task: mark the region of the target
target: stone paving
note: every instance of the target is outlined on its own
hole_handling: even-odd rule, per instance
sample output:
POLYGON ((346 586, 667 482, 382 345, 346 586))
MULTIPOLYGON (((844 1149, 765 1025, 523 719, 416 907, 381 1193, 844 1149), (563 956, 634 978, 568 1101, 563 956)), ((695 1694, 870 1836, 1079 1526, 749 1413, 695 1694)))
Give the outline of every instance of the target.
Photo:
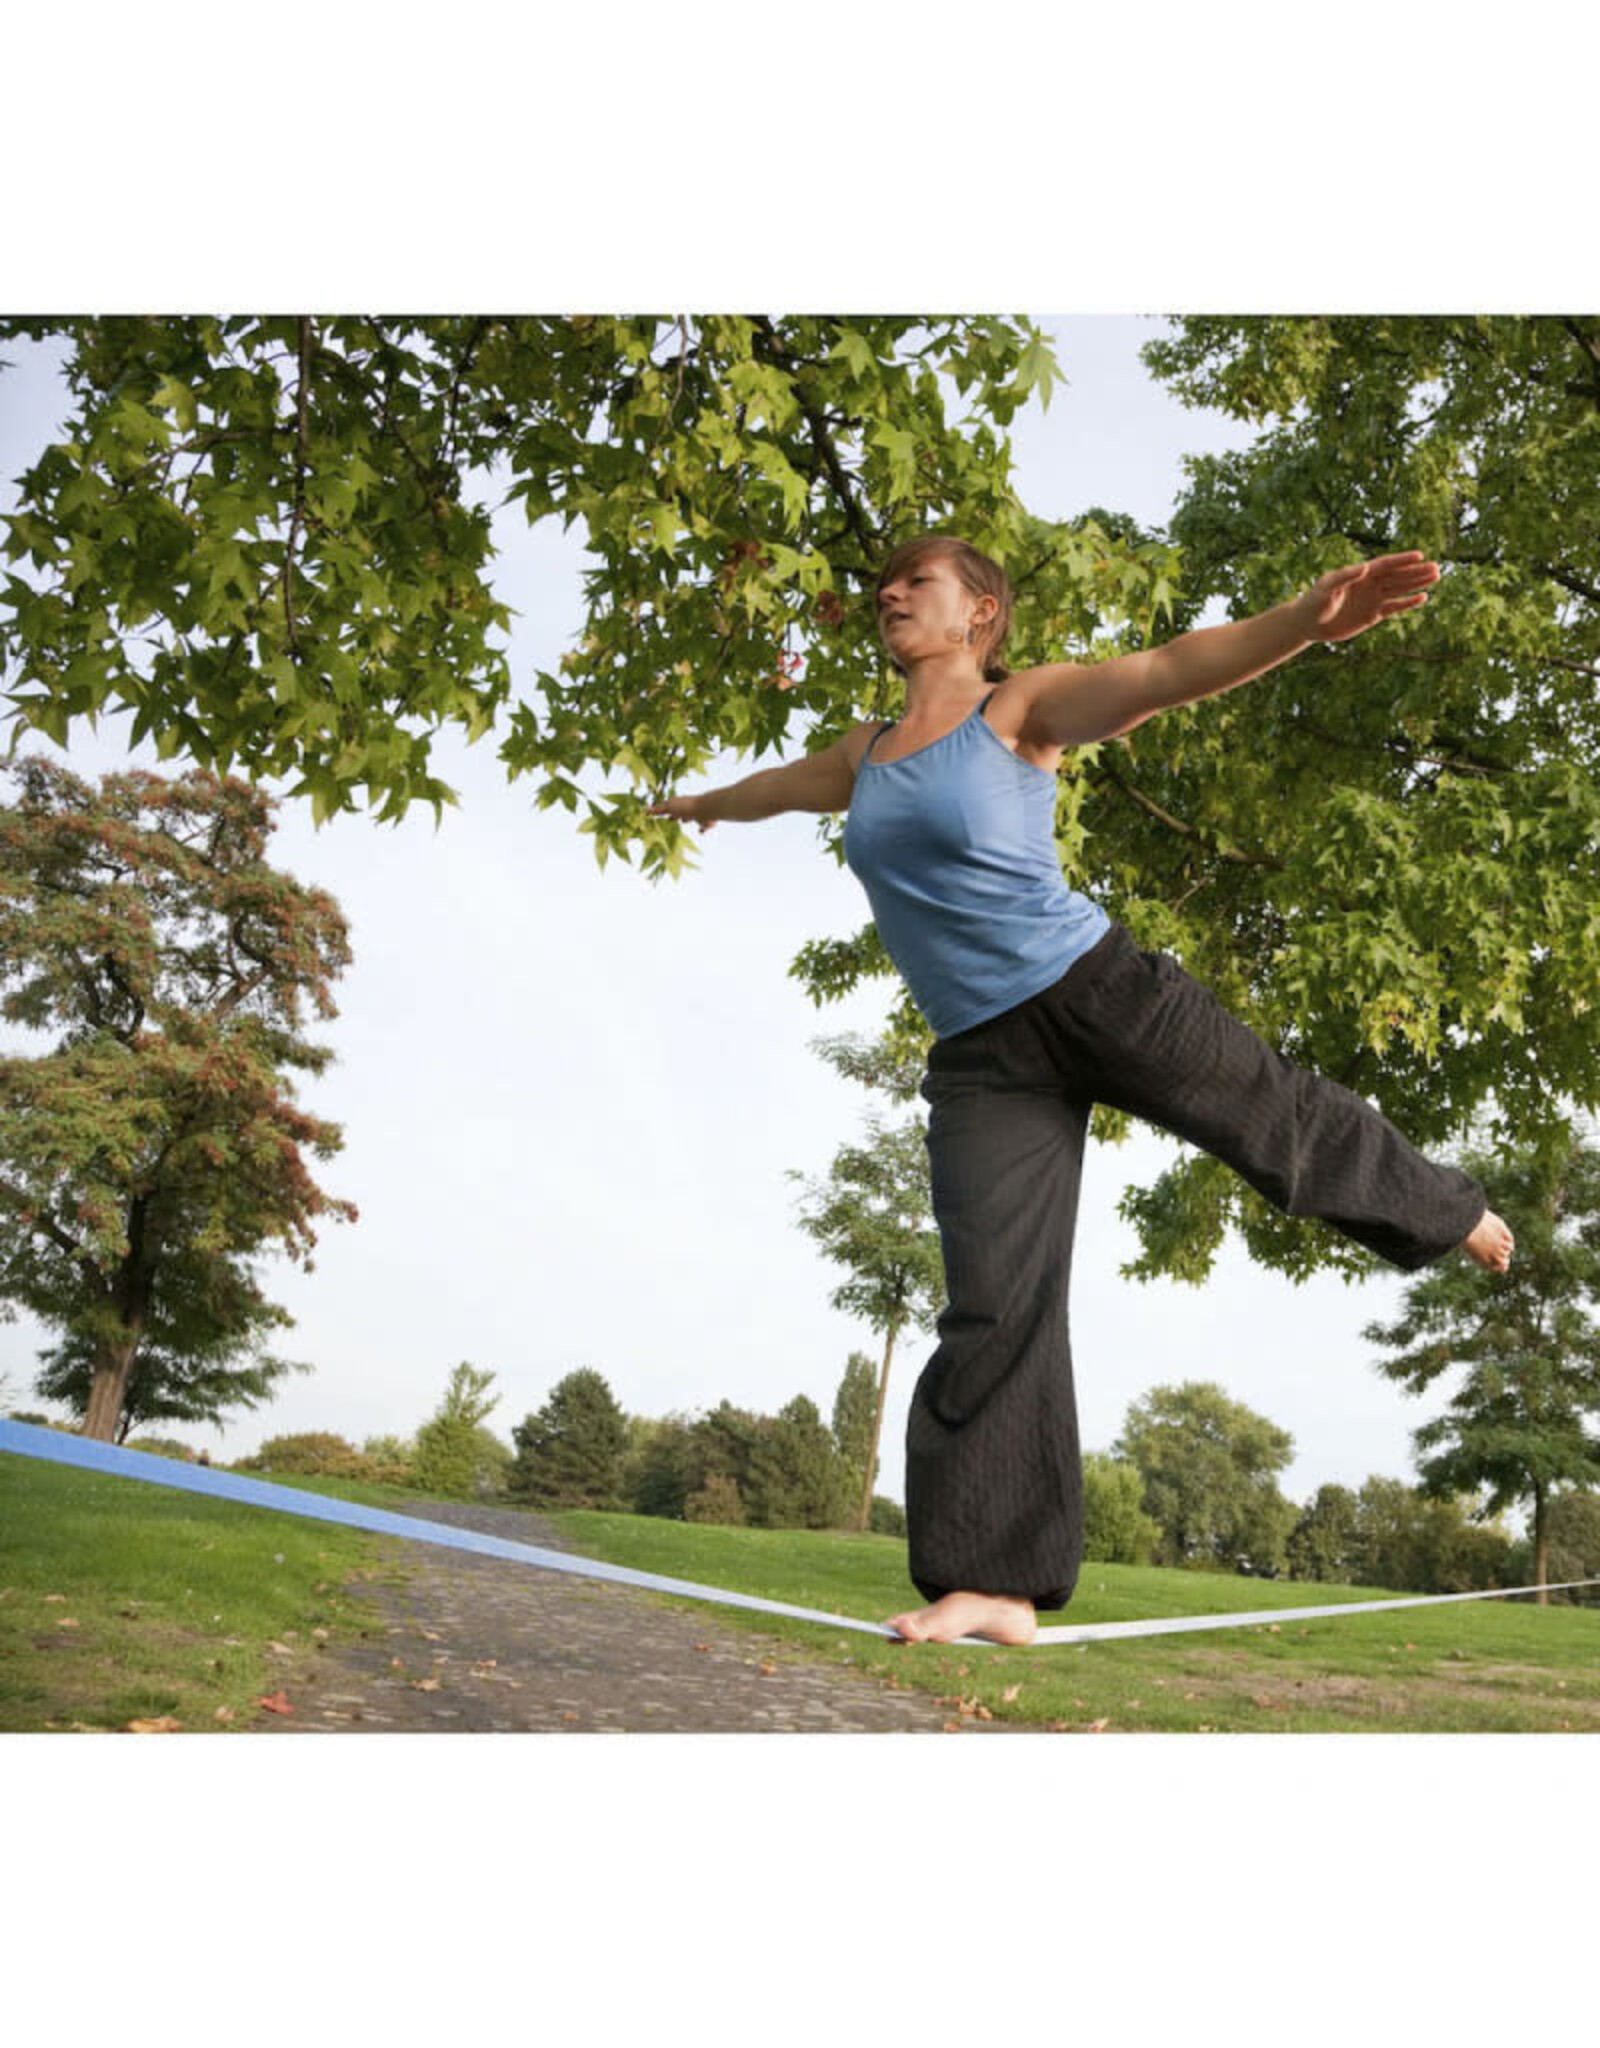
MULTIPOLYGON (((1017 1732, 1003 1724, 963 1718, 933 1695, 806 1658, 803 1646, 725 1627, 714 1604, 696 1612, 673 1608, 641 1590, 433 1546, 380 1539, 383 1565, 403 1565, 399 1584, 386 1572, 353 1590, 373 1610, 370 1631, 358 1639, 295 1655, 279 1674, 292 1714, 261 1713, 256 1730, 268 1733, 393 1732, 1017 1732)), ((418 1516, 555 1549, 569 1548, 549 1525, 521 1511, 430 1502, 413 1510, 418 1516)))

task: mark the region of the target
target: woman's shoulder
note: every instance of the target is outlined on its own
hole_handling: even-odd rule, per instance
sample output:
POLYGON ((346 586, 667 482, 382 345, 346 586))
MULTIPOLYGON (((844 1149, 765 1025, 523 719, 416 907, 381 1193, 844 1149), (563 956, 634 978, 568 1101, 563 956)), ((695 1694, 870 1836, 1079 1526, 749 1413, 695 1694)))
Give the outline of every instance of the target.
POLYGON ((843 748, 853 774, 857 772, 874 738, 896 721, 880 717, 861 720, 847 732, 840 743, 843 748))
POLYGON ((1050 773, 1056 772, 1066 749, 1057 745, 1041 745, 1028 738, 1026 729, 1035 689, 1035 671, 1011 672, 993 685, 982 715, 996 735, 1019 758, 1050 773))

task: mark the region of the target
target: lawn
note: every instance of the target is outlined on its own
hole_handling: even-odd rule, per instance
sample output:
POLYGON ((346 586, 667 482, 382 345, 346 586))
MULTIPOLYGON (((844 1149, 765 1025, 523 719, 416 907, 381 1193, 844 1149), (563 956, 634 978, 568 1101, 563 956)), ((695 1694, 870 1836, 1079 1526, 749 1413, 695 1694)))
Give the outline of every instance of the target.
MULTIPOLYGON (((791 1650, 842 1662, 894 1683, 931 1690, 948 1702, 953 1718, 981 1717, 1049 1728, 1208 1732, 1413 1731, 1600 1731, 1600 1611, 1519 1601, 1477 1602, 1182 1636, 1024 1650, 898 1644, 727 1608, 713 1609, 719 1623, 758 1631, 791 1650)), ((906 1579, 903 1541, 827 1532, 741 1530, 575 1511, 551 1516, 575 1551, 616 1563, 866 1619, 883 1618, 916 1601, 906 1579)), ((1283 1584, 1217 1574, 1089 1564, 1069 1609, 1045 1620, 1058 1624, 1315 1605, 1384 1597, 1384 1589, 1283 1584)))
POLYGON ((369 1620, 345 1589, 354 1579, 375 1572, 376 1539, 351 1531, 14 1455, 0 1455, 0 1731, 127 1729, 131 1723, 176 1723, 185 1730, 228 1731, 261 1719, 260 1701, 289 1689, 319 1653, 319 1645, 369 1620))
MULTIPOLYGON (((293 1686, 321 1652, 369 1618, 348 1589, 378 1569, 373 1536, 15 1456, 0 1456, 0 1730, 120 1729, 136 1721, 225 1730, 262 1718, 261 1700, 293 1686)), ((769 1656, 849 1664, 890 1684, 934 1692, 955 1722, 982 1718, 1038 1729, 1213 1732, 1600 1731, 1600 1611, 1495 1601, 1111 1643, 1009 1650, 898 1644, 853 1632, 676 1598, 669 1603, 761 1639, 769 1656)), ((574 1510, 548 1517, 574 1553, 860 1619, 880 1619, 913 1602, 902 1540, 834 1532, 762 1531, 685 1524, 574 1510)), ((1061 1623, 1292 1607, 1382 1597, 1382 1590, 1265 1583, 1230 1576, 1090 1564, 1061 1623)), ((427 1513, 419 1496, 373 1486, 300 1479, 306 1490, 427 1513)))

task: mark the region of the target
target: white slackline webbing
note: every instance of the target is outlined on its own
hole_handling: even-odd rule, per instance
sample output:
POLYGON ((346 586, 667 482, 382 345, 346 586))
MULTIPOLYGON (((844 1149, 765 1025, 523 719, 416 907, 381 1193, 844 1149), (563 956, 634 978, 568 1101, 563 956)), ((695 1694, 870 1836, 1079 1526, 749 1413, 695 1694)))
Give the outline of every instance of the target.
MULTIPOLYGON (((543 1569, 808 1621, 898 1641, 898 1636, 884 1625, 628 1568, 347 1501, 315 1495, 241 1475, 117 1447, 52 1429, 0 1419, 0 1450, 390 1536, 496 1557, 543 1569)), ((1040 1628, 1034 1645, 1073 1644, 1223 1628, 1249 1627, 1530 1593, 1530 1588, 1515 1588, 1439 1596, 1416 1596, 1318 1606, 1040 1628)), ((1586 1579, 1547 1589, 1553 1591, 1600 1584, 1600 1579, 1586 1579)), ((957 1638, 963 1647, 995 1647, 979 1638, 957 1638)))

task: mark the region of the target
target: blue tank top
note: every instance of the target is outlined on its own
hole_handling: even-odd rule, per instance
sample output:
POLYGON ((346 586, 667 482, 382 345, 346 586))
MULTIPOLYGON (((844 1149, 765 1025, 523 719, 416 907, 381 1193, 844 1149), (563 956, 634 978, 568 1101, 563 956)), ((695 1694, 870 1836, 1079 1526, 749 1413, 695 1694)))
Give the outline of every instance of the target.
POLYGON ((941 1040, 987 1021, 1049 987, 1102 936, 1111 921, 1102 907, 1065 886, 1055 845, 1056 777, 1015 755, 987 723, 987 696, 961 724, 934 743, 894 761, 875 763, 869 757, 884 728, 871 741, 855 782, 843 836, 846 861, 865 888, 880 938, 931 1029, 941 1040))

